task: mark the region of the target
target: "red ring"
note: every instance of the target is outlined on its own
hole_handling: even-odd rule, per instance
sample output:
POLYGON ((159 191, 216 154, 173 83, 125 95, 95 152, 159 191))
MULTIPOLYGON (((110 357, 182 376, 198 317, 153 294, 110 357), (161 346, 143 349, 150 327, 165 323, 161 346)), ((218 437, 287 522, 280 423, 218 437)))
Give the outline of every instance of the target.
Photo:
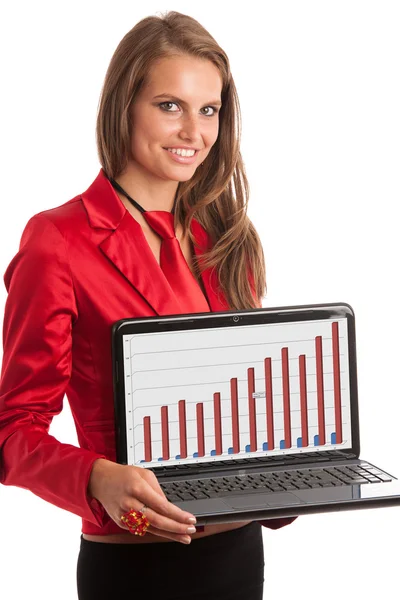
POLYGON ((121 517, 121 522, 127 525, 130 532, 135 535, 143 536, 146 532, 150 525, 150 523, 145 515, 141 511, 137 511, 133 509, 131 509, 125 513, 121 517))

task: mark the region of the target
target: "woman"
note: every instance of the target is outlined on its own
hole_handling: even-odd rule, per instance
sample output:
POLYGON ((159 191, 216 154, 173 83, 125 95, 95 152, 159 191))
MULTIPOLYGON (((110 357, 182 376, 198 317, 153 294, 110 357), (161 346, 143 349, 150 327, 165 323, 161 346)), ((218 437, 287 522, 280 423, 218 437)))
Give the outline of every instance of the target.
MULTIPOLYGON (((24 230, 19 251, 8 266, 4 278, 8 293, 3 326, 4 348, 0 401, 1 483, 26 488, 46 500, 82 517, 82 535, 77 567, 77 585, 80 600, 123 597, 129 590, 132 598, 245 598, 249 600, 262 599, 264 558, 260 523, 250 521, 208 526, 196 532, 193 516, 167 501, 152 471, 116 463, 110 337, 112 323, 122 318, 258 307, 265 288, 265 269, 261 242, 246 214, 248 186, 239 148, 239 105, 227 56, 205 29, 193 18, 171 11, 163 17, 146 17, 127 33, 113 55, 104 81, 97 121, 97 140, 101 171, 87 190, 64 204, 33 216, 24 230), (64 392, 68 398, 76 426, 80 448, 64 444, 47 434, 52 418, 61 411, 64 392), (177 264, 169 265, 163 250, 163 238, 150 215, 164 216, 172 212, 178 248, 177 264), (193 158, 179 156, 175 148, 196 149, 193 158), (146 527, 129 524, 138 514, 146 527)), ((294 519, 262 521, 267 527, 278 528, 294 519)))

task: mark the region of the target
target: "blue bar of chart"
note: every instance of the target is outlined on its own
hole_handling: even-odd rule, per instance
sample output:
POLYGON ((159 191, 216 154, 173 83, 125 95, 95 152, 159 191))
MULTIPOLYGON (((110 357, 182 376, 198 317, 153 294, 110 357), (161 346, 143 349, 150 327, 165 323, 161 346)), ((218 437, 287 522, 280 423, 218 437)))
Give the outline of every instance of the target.
POLYGON ((346 319, 322 320, 184 331, 124 335, 125 400, 128 434, 128 463, 145 466, 218 460, 351 447, 350 407, 347 335, 346 319))

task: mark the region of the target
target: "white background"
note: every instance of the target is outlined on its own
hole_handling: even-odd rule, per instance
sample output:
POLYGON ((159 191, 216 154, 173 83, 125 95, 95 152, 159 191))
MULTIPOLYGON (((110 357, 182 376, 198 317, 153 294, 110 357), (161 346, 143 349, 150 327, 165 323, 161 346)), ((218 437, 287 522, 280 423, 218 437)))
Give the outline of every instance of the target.
MULTIPOLYGON (((199 20, 227 52, 239 95, 243 119, 242 151, 251 187, 249 213, 261 235, 267 263, 268 294, 263 306, 345 301, 352 305, 356 314, 362 456, 400 476, 398 429, 399 425, 398 346, 399 333, 398 230, 396 204, 399 200, 400 116, 400 3, 395 1, 369 0, 232 2, 188 1, 135 3, 122 1, 70 2, 11 2, 2 9, 0 39, 2 83, 1 106, 1 147, 0 266, 1 276, 17 251, 23 227, 34 213, 62 204, 87 188, 99 172, 94 131, 99 94, 109 60, 122 36, 143 17, 165 10, 178 10, 199 20)), ((265 598, 330 599, 360 597, 396 598, 400 507, 303 517, 290 526, 277 531, 263 530, 265 546, 265 598)), ((70 600, 76 597, 75 575, 80 533, 80 518, 46 503, 25 490, 0 486, 0 532, 1 596, 10 600, 24 598, 70 600)), ((63 413, 54 419, 51 432, 62 441, 77 443, 67 401, 63 413)), ((0 293, 1 311, 6 297, 4 285, 0 293)))

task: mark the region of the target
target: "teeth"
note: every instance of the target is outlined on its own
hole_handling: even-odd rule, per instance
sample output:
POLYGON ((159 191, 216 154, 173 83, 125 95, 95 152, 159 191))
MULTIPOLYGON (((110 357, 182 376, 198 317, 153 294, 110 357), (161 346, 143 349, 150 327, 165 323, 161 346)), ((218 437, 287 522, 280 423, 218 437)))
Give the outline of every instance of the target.
POLYGON ((192 156, 195 154, 195 150, 177 149, 172 149, 168 148, 167 150, 175 154, 182 155, 180 156, 186 157, 184 156, 188 157, 192 156))

